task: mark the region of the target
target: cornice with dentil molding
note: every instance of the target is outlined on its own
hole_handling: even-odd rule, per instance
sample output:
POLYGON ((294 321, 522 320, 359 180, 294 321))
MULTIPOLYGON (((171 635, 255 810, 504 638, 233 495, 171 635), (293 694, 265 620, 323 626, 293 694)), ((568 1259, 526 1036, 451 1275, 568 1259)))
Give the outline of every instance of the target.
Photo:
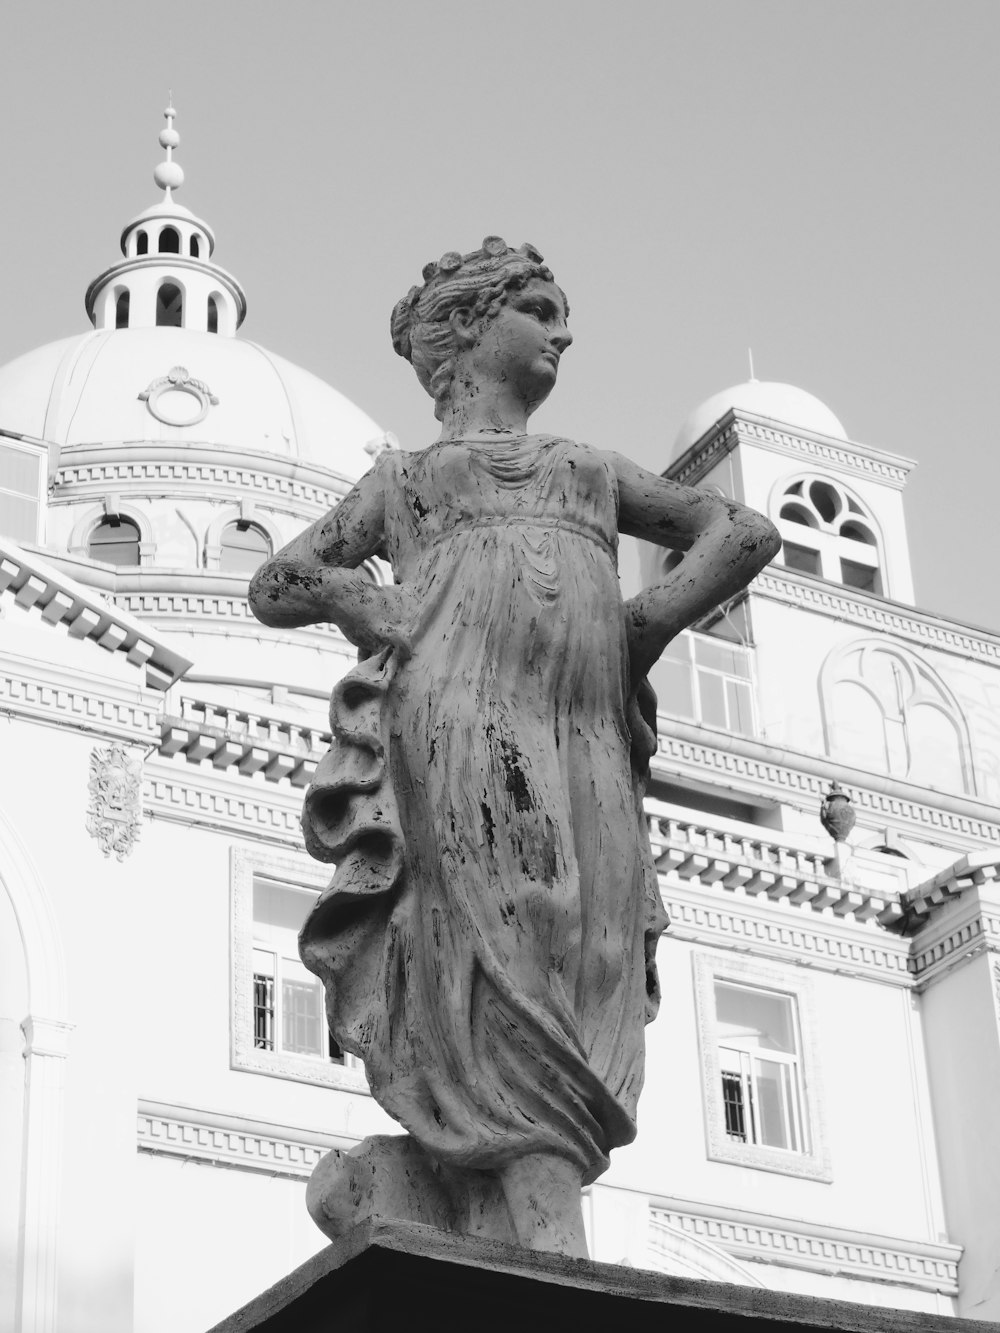
POLYGON ((738 409, 731 409, 707 432, 668 467, 664 475, 672 480, 694 486, 731 451, 744 443, 857 477, 858 473, 900 490, 914 464, 912 460, 870 446, 846 442, 811 432, 782 428, 772 420, 738 409))
POLYGON ((779 961, 817 970, 860 977, 883 984, 910 989, 913 983, 909 968, 910 945, 907 940, 889 933, 872 921, 865 922, 812 913, 793 904, 751 899, 740 892, 728 893, 661 875, 660 890, 671 922, 660 947, 669 949, 673 940, 731 951, 743 956, 779 961))
POLYGON ((824 1274, 851 1277, 953 1295, 958 1293, 958 1264, 962 1254, 961 1246, 924 1242, 834 1227, 805 1220, 793 1220, 684 1200, 667 1200, 651 1205, 651 1247, 655 1253, 657 1221, 718 1247, 734 1257, 824 1274))
POLYGON ((55 482, 54 500, 70 500, 90 487, 102 493, 110 482, 131 490, 148 489, 149 483, 176 485, 184 490, 217 486, 228 496, 234 487, 244 494, 248 492, 277 496, 328 509, 350 490, 354 481, 319 465, 295 459, 210 444, 138 441, 121 444, 92 444, 67 447, 62 452, 55 482))
POLYGON ((959 897, 939 906, 919 932, 911 937, 911 971, 921 992, 958 967, 969 963, 983 955, 1000 956, 1000 895, 995 887, 987 885, 968 888, 959 897))
POLYGON ((870 594, 831 583, 814 576, 772 565, 765 569, 751 585, 751 595, 792 605, 867 629, 879 630, 922 647, 930 647, 992 665, 1000 665, 1000 634, 957 622, 870 594))
POLYGON ((659 720, 657 752, 651 763, 652 775, 666 780, 691 779, 702 789, 706 783, 727 789, 738 800, 743 793, 778 801, 794 800, 818 811, 832 779, 849 788, 856 809, 889 824, 904 826, 931 834, 936 842, 962 850, 970 841, 994 845, 1000 844, 1000 813, 982 802, 939 793, 924 793, 915 785, 860 770, 820 756, 802 754, 735 734, 715 732, 662 714, 659 720))
POLYGON ((159 739, 161 695, 129 683, 84 673, 37 659, 4 653, 0 657, 0 713, 94 736, 148 747, 159 739))
POLYGON ((137 1146, 139 1151, 249 1170, 258 1170, 272 1176, 306 1181, 323 1154, 335 1148, 352 1148, 358 1141, 326 1134, 320 1131, 254 1120, 247 1117, 140 1098, 137 1117, 137 1146))

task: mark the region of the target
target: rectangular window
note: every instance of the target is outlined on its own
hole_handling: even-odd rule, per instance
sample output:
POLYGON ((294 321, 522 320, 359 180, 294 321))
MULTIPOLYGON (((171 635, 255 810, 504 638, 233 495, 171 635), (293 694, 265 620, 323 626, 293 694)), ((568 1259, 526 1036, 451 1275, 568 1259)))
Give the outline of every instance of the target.
POLYGON ((42 458, 36 453, 2 441, 0 445, 0 533, 18 542, 35 543, 38 539, 42 458))
POLYGON ((745 646, 693 631, 685 631, 672 641, 650 673, 650 680, 657 694, 659 711, 672 716, 685 718, 724 730, 750 736, 755 733, 751 650, 745 646))
POLYGON ((726 1106, 727 1133, 743 1141, 796 1152, 804 1150, 800 1102, 800 1066, 794 998, 753 988, 717 981, 714 988, 723 1102, 726 1106), (730 1105, 739 1108, 739 1131, 730 1129, 730 1105))
POLYGON ((818 551, 797 545, 785 540, 782 547, 783 561, 786 567, 818 576, 821 576, 821 557, 818 551))
POLYGON ((829 1155, 826 1147, 811 980, 792 971, 754 961, 698 954, 693 957, 709 1159, 820 1180, 830 1180, 829 1155))
POLYGON ((864 564, 841 558, 841 578, 844 585, 877 594, 881 594, 881 582, 877 567, 864 564))
POLYGON ((330 1042, 325 1019, 323 987, 319 979, 307 970, 298 958, 297 937, 316 895, 255 875, 253 881, 254 972, 252 980, 255 1016, 255 1045, 260 1048, 329 1060, 330 1042))
POLYGON ((323 983, 304 967, 298 955, 297 936, 321 889, 328 880, 331 870, 267 851, 235 848, 232 855, 232 1067, 366 1093, 362 1062, 339 1048, 328 1027, 323 983))

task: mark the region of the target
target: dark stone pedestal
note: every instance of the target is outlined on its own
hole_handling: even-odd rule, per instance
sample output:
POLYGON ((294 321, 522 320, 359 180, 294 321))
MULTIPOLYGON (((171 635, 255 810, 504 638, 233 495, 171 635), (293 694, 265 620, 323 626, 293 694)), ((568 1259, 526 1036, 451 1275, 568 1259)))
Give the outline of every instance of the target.
POLYGON ((634 1269, 535 1252, 408 1223, 368 1222, 329 1247, 218 1325, 209 1333, 408 1333, 451 1330, 476 1333, 588 1332, 593 1329, 638 1333, 761 1333, 765 1330, 842 1330, 854 1333, 982 1333, 995 1324, 773 1292, 761 1289, 672 1277, 634 1269))

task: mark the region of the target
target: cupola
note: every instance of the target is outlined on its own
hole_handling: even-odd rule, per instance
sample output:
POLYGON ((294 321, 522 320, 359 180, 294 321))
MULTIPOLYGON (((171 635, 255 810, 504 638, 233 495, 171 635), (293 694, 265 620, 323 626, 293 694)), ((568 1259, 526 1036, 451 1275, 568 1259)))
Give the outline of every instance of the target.
POLYGON ((131 220, 121 234, 122 261, 105 271, 91 283, 86 294, 86 313, 97 330, 174 327, 232 337, 246 315, 246 297, 238 280, 214 263, 215 237, 211 227, 173 197, 184 181, 184 172, 173 156, 181 140, 173 124, 176 113, 171 103, 165 110, 166 125, 158 137, 166 158, 154 168, 154 180, 164 197, 131 220))

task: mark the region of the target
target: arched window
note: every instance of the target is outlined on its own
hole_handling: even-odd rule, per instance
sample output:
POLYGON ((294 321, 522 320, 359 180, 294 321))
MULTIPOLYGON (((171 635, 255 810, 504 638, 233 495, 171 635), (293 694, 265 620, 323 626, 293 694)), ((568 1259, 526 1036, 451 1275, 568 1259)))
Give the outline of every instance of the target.
POLYGON ((148 252, 148 238, 147 233, 143 230, 139 230, 137 234, 137 240, 136 251, 137 255, 146 255, 148 252))
POLYGON ((245 520, 239 520, 228 525, 223 531, 220 544, 220 571, 250 575, 272 554, 271 542, 264 530, 257 525, 245 520))
POLYGON ((175 283, 162 283, 157 292, 156 309, 156 325, 164 327, 181 327, 183 315, 183 294, 175 283))
POLYGON ((863 507, 844 487, 826 478, 814 477, 802 479, 787 487, 779 501, 777 524, 783 540, 782 558, 785 566, 879 595, 884 591, 878 542, 874 526, 863 507))
POLYGON ((821 690, 828 754, 871 771, 942 790, 975 793, 966 721, 956 700, 931 668, 916 655, 900 647, 891 647, 881 641, 867 641, 836 651, 824 666, 821 690))
POLYGON ((160 253, 169 253, 180 254, 180 238, 178 230, 170 225, 162 229, 159 235, 159 243, 158 247, 160 253))
POLYGON ((128 327, 129 318, 130 296, 128 288, 119 293, 116 300, 115 313, 115 329, 123 329, 128 327))
POLYGON ((110 515, 102 520, 92 532, 89 541, 89 555, 94 559, 120 566, 138 566, 140 562, 140 532, 136 524, 127 518, 110 515))
POLYGON ((190 248, 190 255, 195 258, 200 257, 200 246, 198 237, 194 235, 191 236, 189 250, 190 248))
POLYGON ((209 296, 207 304, 207 331, 210 333, 218 333, 219 313, 217 299, 213 296, 209 296))

